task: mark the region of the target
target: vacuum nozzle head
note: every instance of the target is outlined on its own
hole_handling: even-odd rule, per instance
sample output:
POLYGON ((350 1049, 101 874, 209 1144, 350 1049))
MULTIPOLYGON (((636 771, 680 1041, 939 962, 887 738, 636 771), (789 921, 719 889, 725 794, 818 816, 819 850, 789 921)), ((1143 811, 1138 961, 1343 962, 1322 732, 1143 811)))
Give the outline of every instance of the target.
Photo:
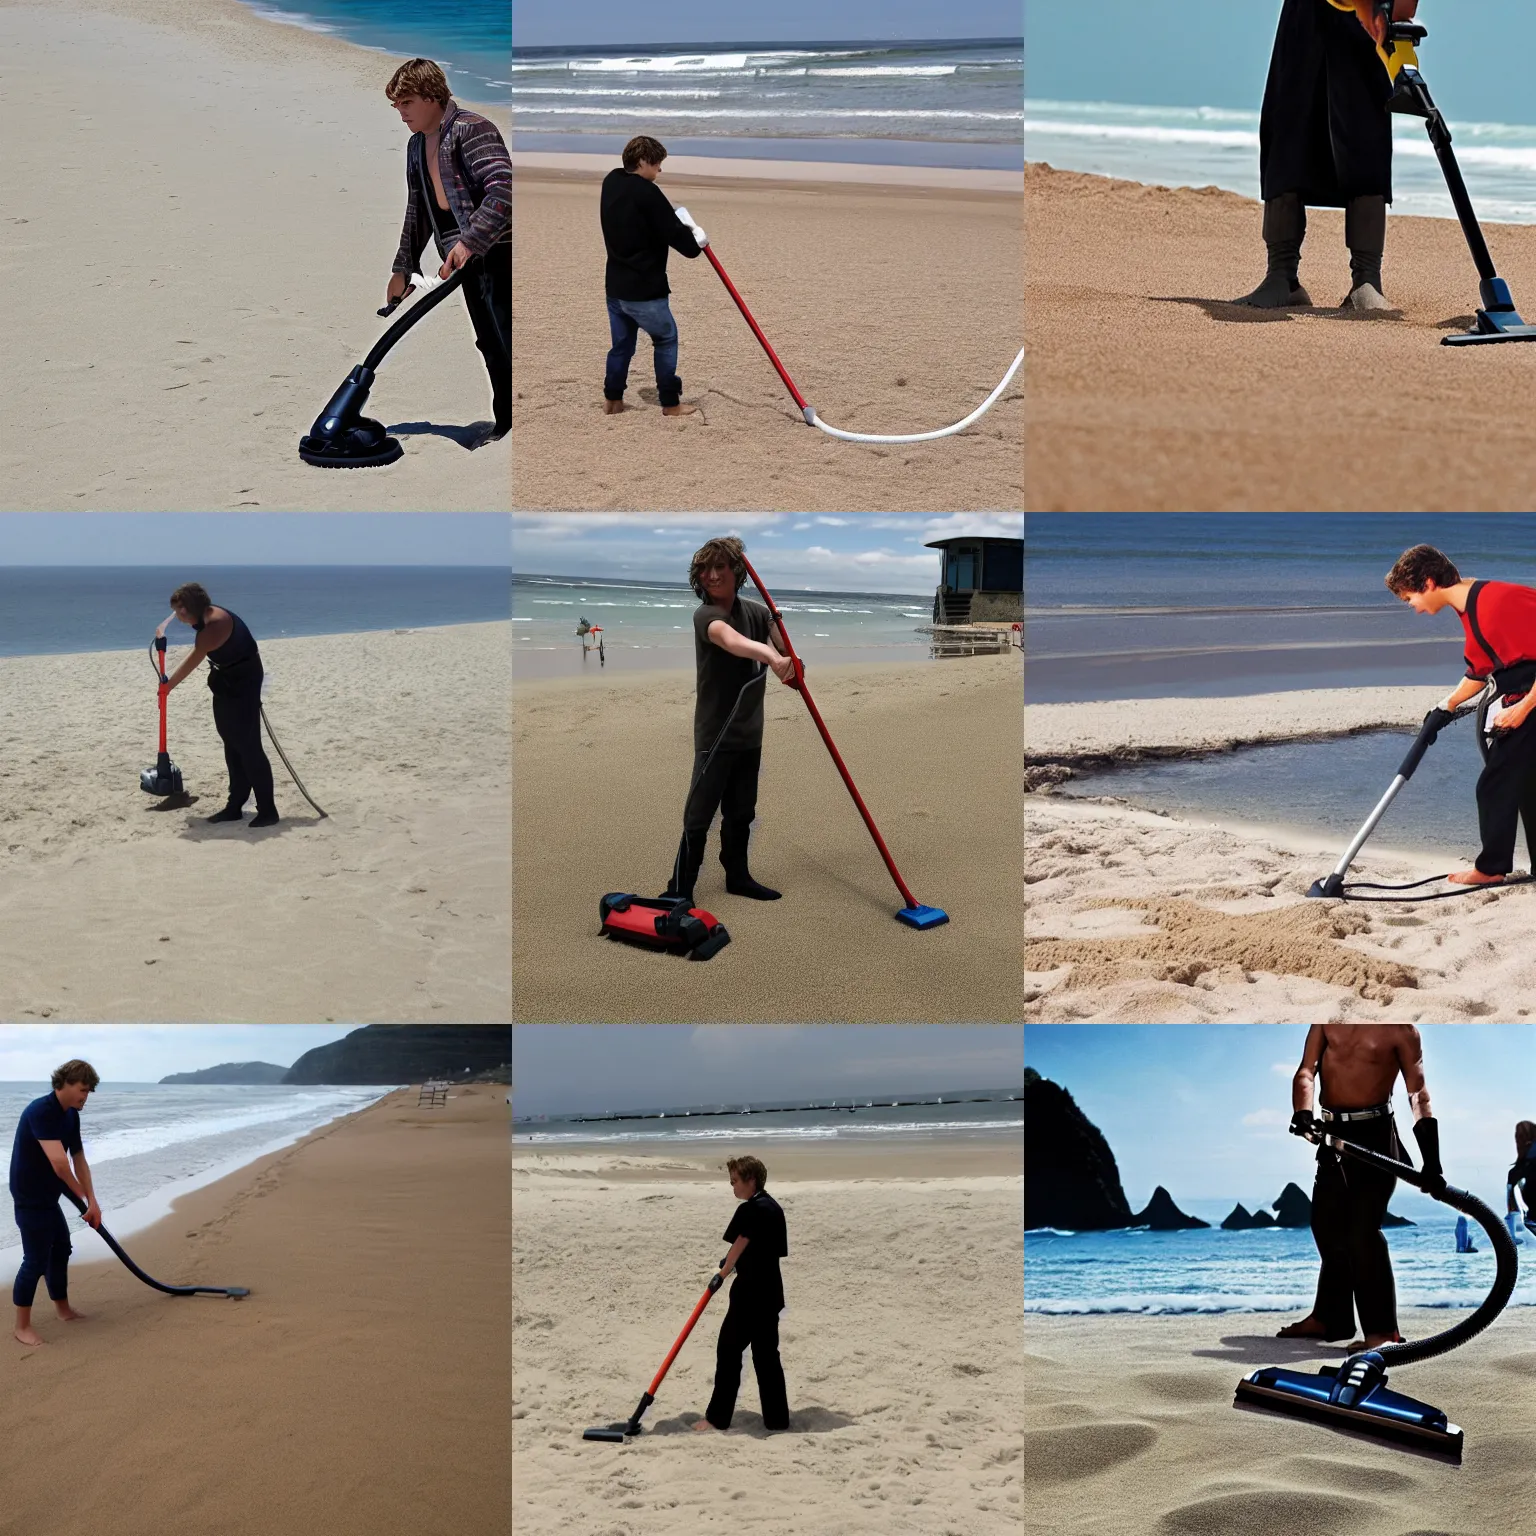
POLYGON ((584 1431, 582 1437, 584 1441, 597 1441, 621 1444, 625 1442, 626 1436, 623 1428, 613 1428, 593 1427, 584 1431))
POLYGON ((948 914, 944 910, 930 906, 919 904, 912 907, 901 909, 896 914, 897 920, 911 927, 922 930, 937 927, 949 922, 948 914))
POLYGON ((1323 898, 1336 899, 1343 895, 1343 879, 1338 873, 1332 873, 1322 880, 1314 881, 1307 891, 1307 898, 1312 899, 1319 899, 1323 898))
POLYGON ((163 755, 156 765, 141 771, 140 790, 159 797, 168 797, 184 793, 182 771, 163 755))

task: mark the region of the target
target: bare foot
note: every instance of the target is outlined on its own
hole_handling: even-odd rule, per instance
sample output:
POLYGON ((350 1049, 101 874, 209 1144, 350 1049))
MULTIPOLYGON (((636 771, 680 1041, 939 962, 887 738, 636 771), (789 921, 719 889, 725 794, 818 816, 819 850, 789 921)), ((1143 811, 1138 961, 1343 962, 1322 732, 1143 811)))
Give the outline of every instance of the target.
POLYGON ((691 1427, 694 1432, 701 1432, 710 1431, 721 1432, 705 1418, 701 1418, 691 1427))
POLYGON ((1399 1344, 1405 1342, 1399 1333, 1371 1335, 1352 1341, 1346 1346, 1347 1352, 1354 1353, 1376 1349, 1385 1344, 1399 1344))
POLYGON ((67 1322, 88 1320, 88 1315, 74 1309, 66 1303, 61 1307, 56 1306, 56 1312, 60 1319, 67 1322))
POLYGON ((41 1346, 46 1342, 30 1327, 16 1329, 13 1335, 18 1342, 28 1346, 41 1346))
POLYGON ((1283 1328, 1278 1331, 1276 1336, 1280 1338, 1306 1338, 1325 1339, 1329 1336, 1323 1326, 1312 1314, 1306 1318, 1283 1328))
POLYGON ((663 406, 662 413, 666 416, 674 417, 696 413, 698 409, 697 405, 685 403, 673 406, 663 406))
POLYGON ((1504 883, 1505 876, 1500 875, 1487 875, 1475 869, 1453 872, 1446 877, 1452 883, 1473 886, 1496 885, 1504 883))
POLYGON ((604 404, 604 409, 606 414, 616 414, 624 412, 629 408, 623 400, 615 400, 605 399, 604 404))

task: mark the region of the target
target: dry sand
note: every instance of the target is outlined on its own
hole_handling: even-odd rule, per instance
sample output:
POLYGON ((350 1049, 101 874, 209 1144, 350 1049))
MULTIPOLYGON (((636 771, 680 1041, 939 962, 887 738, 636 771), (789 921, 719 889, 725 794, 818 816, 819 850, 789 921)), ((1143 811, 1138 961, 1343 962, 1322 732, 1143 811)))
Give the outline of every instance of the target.
MULTIPOLYGON (((1218 189, 1170 189, 1027 166, 1027 507, 1036 510, 1522 510, 1536 502, 1536 422, 1527 406, 1536 377, 1536 346, 1444 349, 1440 336, 1469 326, 1478 291, 1476 273, 1456 222, 1394 215, 1389 225, 1385 279, 1398 318, 1354 317, 1334 310, 1259 312, 1224 302, 1251 289, 1264 273, 1259 204, 1218 189)), ((1340 211, 1312 210, 1301 276, 1318 305, 1336 305, 1350 287, 1340 211)), ((1487 225, 1494 260, 1528 311, 1536 305, 1536 228, 1487 225)))
MULTIPOLYGON (((699 415, 667 421, 657 407, 649 344, 643 335, 630 374, 629 413, 603 414, 602 373, 610 341, 604 302, 604 253, 597 204, 602 168, 565 171, 529 167, 519 154, 514 193, 514 507, 538 509, 867 511, 1015 509, 1022 503, 1023 390, 1019 379, 975 426, 954 437, 910 445, 883 446, 846 443, 809 428, 705 258, 669 257, 672 310, 678 321, 683 399, 701 405, 699 415)), ((935 430, 967 416, 999 383, 1022 342, 1021 197, 974 186, 761 180, 761 162, 746 173, 674 175, 670 159, 659 186, 703 225, 722 263, 801 391, 829 424, 850 431, 896 434, 935 430)))
POLYGON ((477 1085, 456 1089, 445 1108, 416 1110, 412 1087, 178 1201, 171 1215, 123 1244, 148 1273, 172 1283, 247 1286, 246 1300, 166 1297, 133 1278, 105 1249, 72 1215, 71 1297, 89 1320, 61 1325, 40 1290, 34 1323, 47 1342, 32 1350, 0 1338, 0 1435, 24 1476, 8 1476, 0 1529, 44 1536, 110 1531, 116 1536, 449 1536, 507 1532, 509 1525, 509 1174, 505 1087, 477 1085))
MULTIPOLYGON (((1525 929, 1530 889, 1479 892, 1446 902, 1354 905, 1305 899, 1309 884, 1332 868, 1342 850, 1334 842, 1284 829, 1179 819, 1113 802, 1033 794, 1026 799, 1026 1020, 1041 1022, 1447 1022, 1528 1019, 1536 991, 1536 960, 1509 939, 1512 923, 1525 929)), ((1304 691, 1237 698, 1157 699, 1026 708, 1026 774, 1034 784, 1106 760, 1221 750, 1240 743, 1340 734, 1387 725, 1415 727, 1439 690, 1403 687, 1304 691)), ((1445 871, 1445 857, 1403 854, 1373 840, 1353 867, 1357 880, 1402 882, 1445 871)))
POLYGON ((138 788, 138 770, 155 760, 155 683, 144 651, 4 658, 0 668, 0 1017, 22 1021, 300 1022, 507 1021, 510 1006, 508 770, 509 624, 482 624, 262 641, 266 709, 289 757, 329 819, 317 819, 267 741, 283 823, 267 831, 203 822, 224 801, 227 778, 202 669, 169 696, 169 746, 195 804, 170 810, 138 788))
POLYGON ((709 1396, 723 1296, 712 1301, 668 1374, 640 1438, 623 1447, 581 1441, 581 1430, 629 1415, 725 1251, 719 1239, 733 1208, 718 1146, 656 1158, 649 1182, 607 1177, 613 1153, 563 1158, 584 1167, 540 1170, 517 1148, 513 1176, 515 1529, 519 1536, 671 1536, 682 1530, 725 1533, 747 1529, 774 1536, 1009 1536, 1019 1530, 1021 1500, 1022 1144, 967 1150, 968 1164, 929 1177, 911 1154, 881 1170, 879 1150, 861 1149, 851 1164, 824 1148, 768 1151, 769 1190, 786 1209, 790 1253, 782 1264, 788 1308, 779 1322, 792 1425, 788 1434, 764 1433, 749 1360, 730 1433, 692 1434, 709 1396), (690 1180, 680 1161, 716 1171, 709 1186, 690 1180))
POLYGON ((388 468, 349 473, 319 471, 298 461, 297 440, 388 324, 378 317, 404 213, 404 129, 382 91, 399 58, 264 18, 231 0, 52 0, 0 6, 0 202, 4 208, 0 311, 8 365, 0 377, 0 507, 15 509, 199 510, 235 508, 504 510, 508 503, 510 441, 470 452, 443 431, 490 419, 490 388, 461 299, 452 297, 389 356, 374 388, 367 413, 402 429, 406 457, 388 468))
POLYGON ((752 865, 758 879, 786 893, 777 903, 728 896, 712 830, 695 898, 731 931, 732 943, 702 964, 602 939, 598 933, 597 899, 614 889, 656 894, 672 868, 692 761, 693 676, 683 671, 514 683, 514 1016, 522 1022, 1012 1022, 1020 1014, 1020 657, 1016 653, 927 663, 812 668, 808 675, 824 719, 908 883, 920 901, 945 908, 950 924, 919 933, 893 920, 901 901, 799 697, 770 681, 752 865))
MULTIPOLYGON (((1025 1325, 1026 1529, 1033 1536, 1475 1536, 1510 1536, 1531 1528, 1527 1453, 1536 1425, 1536 1319, 1528 1307, 1507 1312, 1485 1333, 1450 1355, 1392 1372, 1392 1387, 1442 1406, 1467 1435, 1461 1468, 1300 1420, 1233 1410, 1235 1382, 1258 1366, 1280 1364, 1307 1371, 1340 1358, 1337 1348, 1273 1338, 1283 1319, 1275 1313, 1241 1313, 1210 1317, 1028 1317, 1025 1325)), ((1445 1327, 1446 1313, 1408 1309, 1402 1326, 1411 1338, 1445 1327)))

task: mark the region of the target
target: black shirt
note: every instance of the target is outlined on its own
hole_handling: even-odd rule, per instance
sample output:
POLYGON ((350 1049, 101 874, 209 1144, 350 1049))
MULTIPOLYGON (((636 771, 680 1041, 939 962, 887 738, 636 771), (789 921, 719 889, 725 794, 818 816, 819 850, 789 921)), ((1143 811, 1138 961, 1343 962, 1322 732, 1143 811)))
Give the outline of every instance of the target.
POLYGON ((779 1312, 785 1304, 779 1262, 787 1253, 787 1229, 783 1210, 773 1198, 760 1190, 749 1199, 739 1204, 724 1235, 724 1240, 733 1243, 739 1236, 749 1239, 735 1266, 736 1279, 732 1291, 733 1300, 738 1292, 747 1300, 779 1312))
POLYGON ((702 253, 689 228, 680 221, 668 199, 652 181, 620 168, 607 173, 601 188, 600 217, 608 257, 605 284, 607 297, 637 302, 662 298, 671 293, 665 272, 669 247, 690 259, 702 253))
MULTIPOLYGON (((208 686, 216 695, 229 696, 259 692, 264 672, 257 643, 243 620, 231 611, 225 610, 232 621, 232 632, 223 644, 208 653, 209 672, 208 686)), ((207 621, 201 621, 192 627, 200 634, 207 621)))
POLYGON ((1536 1149, 1515 1164, 1510 1169, 1507 1182, 1510 1186, 1521 1186, 1527 1211, 1536 1220, 1536 1149))
POLYGON ((43 1207, 54 1205, 66 1187, 54 1171, 40 1144, 44 1140, 61 1142, 67 1154, 80 1154, 82 1150, 79 1111, 62 1107, 54 1091, 28 1103, 20 1118, 15 1136, 9 1174, 9 1189, 16 1206, 43 1207))
MULTIPOLYGON (((751 640, 767 644, 772 621, 767 607, 737 595, 728 612, 706 600, 693 616, 697 671, 694 743, 696 752, 708 752, 715 744, 744 685, 762 670, 757 662, 733 655, 708 639, 709 626, 719 619, 751 640)), ((763 700, 768 680, 762 678, 746 690, 725 737, 719 741, 719 751, 760 749, 763 735, 763 700)))

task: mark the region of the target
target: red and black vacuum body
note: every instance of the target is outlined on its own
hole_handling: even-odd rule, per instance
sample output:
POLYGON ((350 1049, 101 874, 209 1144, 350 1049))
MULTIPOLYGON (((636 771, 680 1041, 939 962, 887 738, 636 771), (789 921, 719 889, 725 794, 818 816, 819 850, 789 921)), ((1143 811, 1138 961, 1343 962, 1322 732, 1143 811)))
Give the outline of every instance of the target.
POLYGON ((710 959, 731 941, 728 931, 710 912, 689 905, 682 897, 644 897, 630 893, 607 893, 600 899, 599 910, 602 936, 659 949, 700 961, 710 959))
POLYGON ((167 740, 167 699, 169 691, 169 680, 164 668, 167 642, 163 635, 156 635, 150 653, 150 658, 155 669, 158 682, 159 734, 157 759, 155 765, 141 771, 140 786, 144 792, 160 797, 179 795, 184 792, 181 770, 169 758, 167 740))

